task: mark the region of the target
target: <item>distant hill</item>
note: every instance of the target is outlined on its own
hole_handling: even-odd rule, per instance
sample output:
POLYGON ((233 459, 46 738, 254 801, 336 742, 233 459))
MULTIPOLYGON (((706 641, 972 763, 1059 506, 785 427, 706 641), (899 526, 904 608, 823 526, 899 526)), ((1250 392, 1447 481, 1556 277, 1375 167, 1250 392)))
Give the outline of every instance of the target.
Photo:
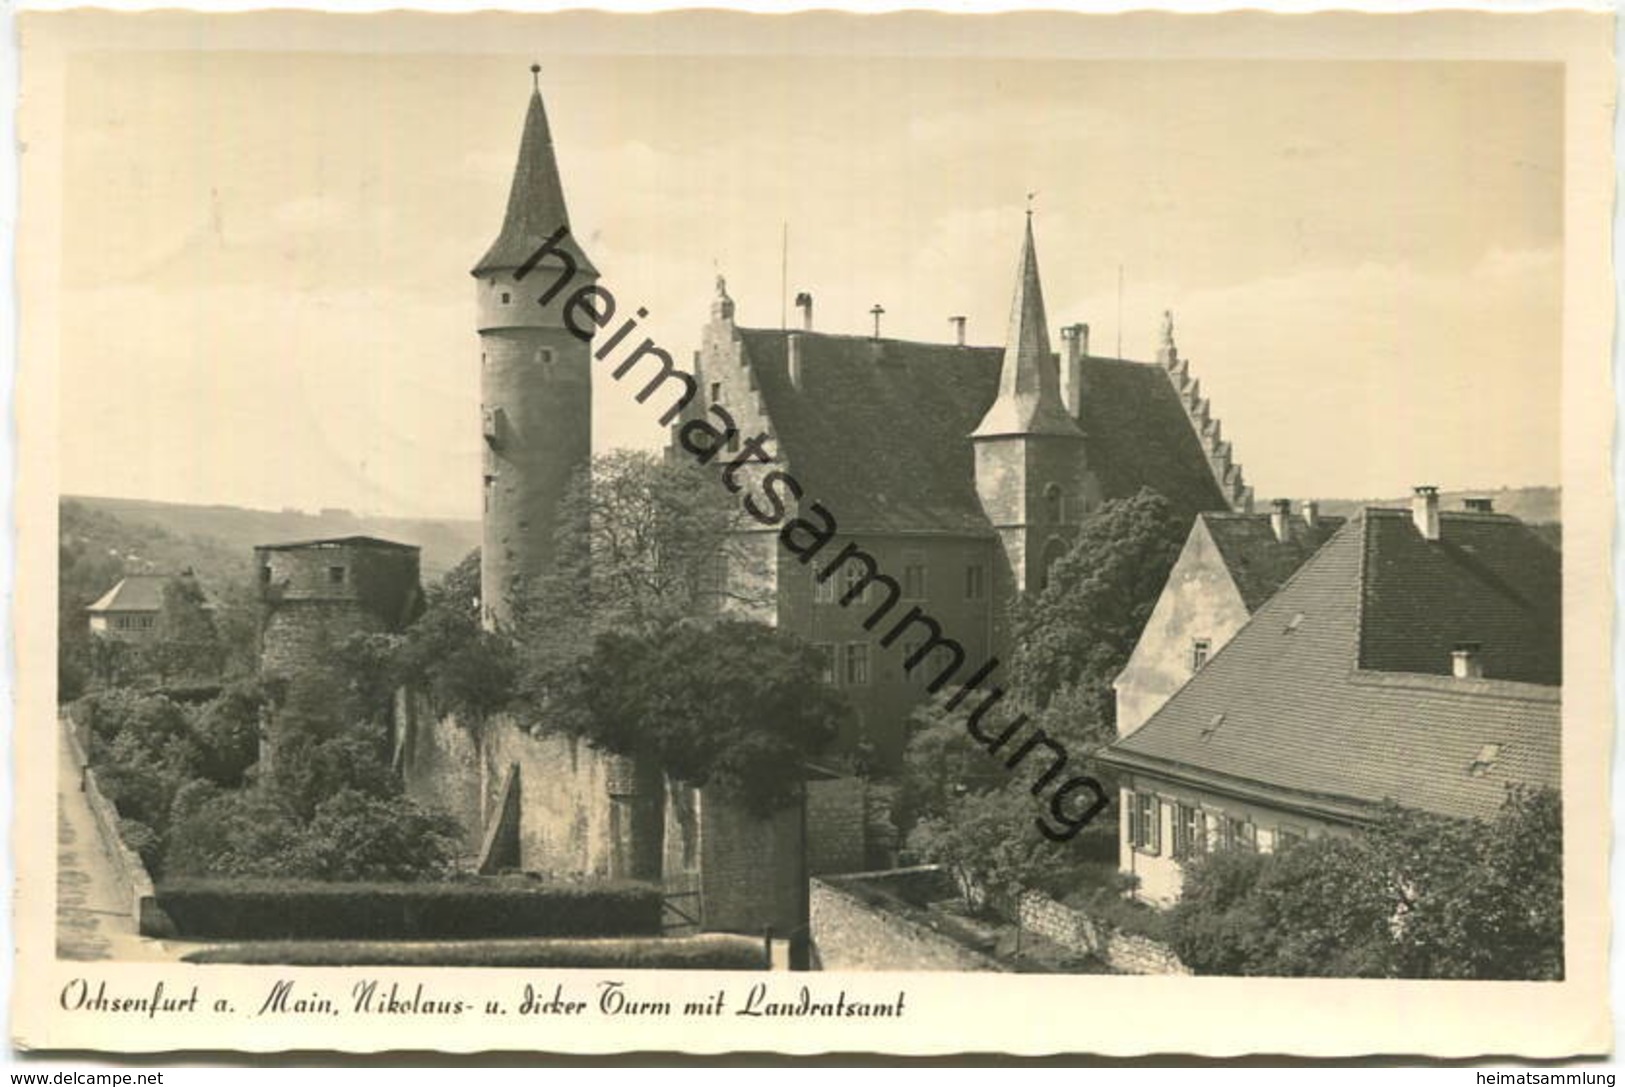
MULTIPOLYGON (((1440 503, 1443 510, 1461 509, 1466 497, 1492 498, 1495 511, 1512 515, 1530 524, 1553 524, 1561 522, 1561 487, 1534 487, 1441 491, 1440 503)), ((1330 516, 1347 516, 1368 506, 1409 508, 1411 497, 1406 495, 1398 498, 1384 499, 1320 499, 1320 513, 1330 516)), ((1255 504, 1255 509, 1269 510, 1268 499, 1255 504)), ((1298 501, 1294 499, 1294 510, 1299 506, 1298 501)))
MULTIPOLYGON (((371 535, 421 547, 423 580, 432 581, 480 545, 480 525, 477 520, 400 518, 357 515, 345 510, 325 510, 317 515, 296 510, 270 511, 223 505, 194 505, 134 499, 82 496, 62 496, 64 510, 70 503, 87 512, 112 518, 131 530, 119 539, 96 540, 100 546, 136 551, 136 561, 126 561, 127 568, 151 567, 167 570, 193 565, 201 574, 240 562, 244 572, 251 566, 254 545, 352 535, 371 535)), ((108 535, 102 518, 84 518, 104 529, 95 535, 108 535)))

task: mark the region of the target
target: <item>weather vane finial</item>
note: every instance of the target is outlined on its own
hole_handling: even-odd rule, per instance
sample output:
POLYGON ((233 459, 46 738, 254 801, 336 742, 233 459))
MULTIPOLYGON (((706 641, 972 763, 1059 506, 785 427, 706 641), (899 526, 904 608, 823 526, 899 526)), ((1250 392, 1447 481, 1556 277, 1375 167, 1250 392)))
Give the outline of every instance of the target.
POLYGON ((539 92, 539 74, 541 70, 541 66, 537 63, 533 62, 530 68, 533 78, 533 89, 539 92))
POLYGON ((1031 191, 1026 194, 1026 214, 1030 220, 1034 212, 1034 201, 1039 192, 1031 191))

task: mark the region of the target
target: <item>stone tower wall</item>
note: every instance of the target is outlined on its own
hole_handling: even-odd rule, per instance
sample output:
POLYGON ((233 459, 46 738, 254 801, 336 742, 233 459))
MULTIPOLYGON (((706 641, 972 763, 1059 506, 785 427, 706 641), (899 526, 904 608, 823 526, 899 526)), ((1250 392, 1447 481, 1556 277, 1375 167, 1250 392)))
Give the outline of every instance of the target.
MULTIPOLYGON (((546 572, 553 563, 561 502, 575 474, 587 468, 591 454, 591 346, 559 323, 569 296, 592 281, 578 274, 544 306, 536 300, 562 276, 561 269, 543 264, 518 285, 507 272, 480 281, 482 423, 484 438, 484 500, 481 581, 487 622, 503 622, 510 616, 509 601, 518 587, 546 572)), ((579 327, 591 328, 591 320, 575 314, 579 327)))

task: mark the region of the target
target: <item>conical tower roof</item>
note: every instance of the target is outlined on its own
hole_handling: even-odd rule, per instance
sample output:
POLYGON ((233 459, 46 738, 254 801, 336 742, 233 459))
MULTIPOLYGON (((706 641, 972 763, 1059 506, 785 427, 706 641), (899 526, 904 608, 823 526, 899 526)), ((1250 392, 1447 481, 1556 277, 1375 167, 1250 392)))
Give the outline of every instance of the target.
POLYGON ((997 398, 970 437, 977 438, 1018 435, 1044 435, 1081 438, 1083 434, 1067 412, 1060 393, 1058 365, 1051 354, 1031 220, 1029 212, 1020 261, 997 398))
MULTIPOLYGON (((503 224, 498 237, 471 272, 476 276, 518 268, 561 227, 570 225, 545 107, 537 79, 531 96, 503 224)), ((577 244, 573 231, 561 245, 577 262, 579 272, 596 275, 596 270, 577 244)), ((533 78, 540 72, 539 66, 532 65, 533 78)))

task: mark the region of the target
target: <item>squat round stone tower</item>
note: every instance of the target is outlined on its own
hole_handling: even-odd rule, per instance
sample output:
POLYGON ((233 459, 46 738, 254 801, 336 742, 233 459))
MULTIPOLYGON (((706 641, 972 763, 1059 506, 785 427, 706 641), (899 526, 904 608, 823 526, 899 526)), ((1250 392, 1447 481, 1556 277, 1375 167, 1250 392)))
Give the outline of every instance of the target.
POLYGON ((591 452, 590 349, 593 293, 573 307, 570 300, 595 284, 598 274, 572 234, 545 109, 539 87, 539 66, 532 65, 533 86, 504 220, 498 237, 471 272, 476 281, 484 445, 481 586, 483 620, 488 629, 503 625, 512 618, 513 604, 553 563, 560 503, 574 475, 588 466, 591 452))

